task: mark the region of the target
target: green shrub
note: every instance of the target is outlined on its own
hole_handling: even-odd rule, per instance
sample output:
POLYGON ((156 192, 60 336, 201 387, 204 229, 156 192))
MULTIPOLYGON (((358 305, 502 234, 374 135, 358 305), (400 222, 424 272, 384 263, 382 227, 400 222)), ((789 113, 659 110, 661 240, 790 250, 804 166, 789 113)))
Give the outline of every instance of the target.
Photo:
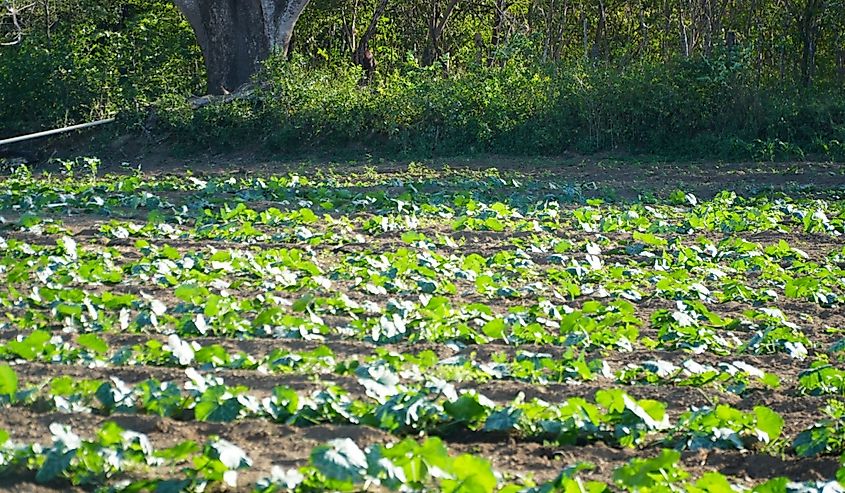
POLYGON ((93 1, 91 5, 75 5, 73 9, 57 13, 61 21, 55 26, 48 43, 45 32, 35 31, 28 33, 21 44, 0 48, 0 105, 3 109, 0 121, 0 135, 12 135, 67 123, 75 123, 112 115, 119 110, 145 108, 163 94, 177 94, 183 97, 201 90, 204 76, 201 58, 190 27, 170 2, 163 0, 93 1))
MULTIPOLYGON (((743 64, 686 59, 667 64, 642 64, 621 68, 580 64, 526 67, 507 65, 500 68, 481 68, 444 78, 440 69, 414 67, 387 75, 368 88, 360 86, 360 70, 342 64, 310 69, 303 60, 270 62, 256 82, 261 89, 250 98, 233 103, 210 105, 193 114, 177 111, 179 118, 166 118, 175 134, 188 143, 204 146, 234 145, 249 141, 276 153, 322 149, 364 148, 375 152, 433 155, 491 152, 511 154, 560 154, 566 152, 620 151, 678 156, 704 156, 767 159, 841 153, 845 123, 845 99, 839 90, 816 89, 809 91, 756 80, 743 64)), ((165 116, 172 110, 161 107, 165 116)))

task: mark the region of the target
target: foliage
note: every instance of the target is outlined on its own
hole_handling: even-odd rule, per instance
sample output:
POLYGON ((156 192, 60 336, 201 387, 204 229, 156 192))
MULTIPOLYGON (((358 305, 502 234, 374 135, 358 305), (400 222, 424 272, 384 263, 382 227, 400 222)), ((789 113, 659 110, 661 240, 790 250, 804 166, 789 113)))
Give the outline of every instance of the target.
MULTIPOLYGON (((0 46, 0 135, 13 134, 122 112, 124 130, 157 120, 148 120, 151 104, 161 117, 159 132, 174 131, 177 143, 222 149, 249 144, 277 154, 331 149, 423 156, 488 152, 551 155, 607 151, 661 154, 668 156, 734 158, 765 160, 817 156, 838 160, 845 156, 845 56, 839 34, 845 26, 845 10, 839 1, 811 2, 819 8, 799 8, 804 3, 764 1, 715 7, 712 2, 582 2, 562 7, 553 0, 462 2, 444 20, 445 0, 389 2, 369 43, 379 62, 379 73, 372 85, 361 87, 361 68, 351 63, 363 26, 370 23, 376 0, 313 0, 298 24, 292 55, 271 60, 255 82, 260 89, 250 97, 193 111, 185 97, 202 92, 203 65, 189 26, 166 0, 39 0, 21 12, 22 39, 13 46, 0 46), (444 32, 433 33, 429 27, 446 20, 444 32)), ((0 34, 16 37, 4 17, 0 34)))
POLYGON ((374 88, 360 88, 358 70, 341 66, 310 69, 300 57, 291 62, 273 61, 261 77, 263 90, 246 100, 208 106, 193 114, 178 103, 162 107, 165 128, 172 129, 186 142, 199 146, 234 147, 248 139, 273 152, 300 152, 324 148, 361 148, 382 153, 406 153, 417 156, 483 152, 515 154, 559 154, 569 151, 592 152, 623 149, 635 152, 682 156, 742 157, 766 160, 810 154, 838 157, 840 150, 832 141, 845 141, 845 102, 839 89, 816 89, 810 92, 780 82, 760 86, 752 78, 753 67, 741 64, 727 69, 719 63, 679 59, 668 63, 645 62, 620 69, 576 63, 523 67, 482 68, 444 78, 432 70, 415 68, 386 77, 374 88), (789 142, 792 146, 767 150, 768 142, 789 142), (796 104, 802 107, 801 115, 795 113, 796 104))
POLYGON ((164 94, 186 96, 199 90, 203 72, 191 30, 176 9, 167 0, 131 0, 121 1, 64 0, 50 2, 50 13, 48 22, 35 15, 29 22, 31 30, 19 45, 0 47, 0 105, 3 109, 0 121, 0 135, 13 135, 38 130, 45 126, 77 123, 110 116, 120 110, 141 111, 164 94))

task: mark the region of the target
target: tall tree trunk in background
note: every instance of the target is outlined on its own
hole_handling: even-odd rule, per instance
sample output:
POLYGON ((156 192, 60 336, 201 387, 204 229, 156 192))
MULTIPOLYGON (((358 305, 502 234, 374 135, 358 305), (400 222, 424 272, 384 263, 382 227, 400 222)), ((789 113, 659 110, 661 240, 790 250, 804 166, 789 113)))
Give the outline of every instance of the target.
POLYGON ((44 23, 46 39, 48 48, 52 48, 52 41, 51 37, 50 6, 49 0, 44 0, 43 8, 44 16, 44 23))
POLYGON ((664 0, 663 3, 664 29, 663 35, 661 39, 661 49, 664 60, 668 60, 671 56, 671 50, 669 41, 672 37, 672 31, 671 27, 672 23, 672 9, 668 0, 664 0))
POLYGON ((367 29, 357 42, 352 55, 353 61, 355 63, 363 68, 366 82, 372 82, 375 73, 376 65, 376 61, 374 55, 370 49, 369 44, 376 32, 378 24, 386 9, 388 0, 379 0, 367 29))
POLYGON ((530 3, 528 12, 529 26, 528 32, 542 35, 542 59, 544 63, 548 61, 559 61, 562 47, 566 40, 564 34, 569 8, 569 0, 539 0, 530 3))
POLYGON ((704 13, 706 17, 706 25, 704 45, 704 53, 707 58, 711 57, 713 50, 713 41, 716 30, 716 22, 717 24, 716 13, 713 4, 713 0, 705 0, 704 13))
MULTIPOLYGON (((779 65, 778 65, 780 80, 785 81, 787 77, 787 46, 786 39, 781 39, 779 43, 779 65)), ((781 24, 781 32, 785 33, 788 32, 791 18, 787 15, 782 15, 781 24)))
POLYGON ((845 0, 841 0, 838 2, 834 2, 830 7, 832 12, 835 12, 833 27, 836 33, 833 39, 836 62, 836 66, 837 82, 841 85, 845 84, 845 0))
POLYGON ((639 56, 642 57, 646 56, 648 44, 649 44, 648 35, 648 29, 645 20, 645 6, 643 0, 639 0, 639 10, 638 14, 640 42, 639 47, 639 56))
POLYGON ((605 55, 606 49, 605 35, 607 18, 604 0, 598 0, 598 17, 592 50, 592 57, 595 61, 601 59, 605 55))
POLYGON ((684 5, 682 3, 679 7, 679 34, 680 46, 682 55, 686 58, 690 58, 690 50, 689 35, 685 15, 684 5))
POLYGON ((208 75, 208 91, 212 94, 222 94, 235 90, 250 80, 251 76, 260 68, 260 64, 274 53, 287 54, 295 25, 310 0, 173 0, 191 24, 204 57, 208 75))
POLYGON ((341 28, 344 35, 344 41, 349 50, 354 54, 357 46, 357 34, 358 0, 354 0, 351 7, 351 11, 347 11, 345 2, 340 5, 342 24, 341 28))
POLYGON ((510 3, 504 0, 495 0, 494 5, 494 10, 491 40, 491 47, 487 61, 487 65, 491 67, 496 64, 497 57, 497 53, 503 42, 504 36, 504 31, 506 19, 505 14, 508 8, 510 8, 510 3))
POLYGON ((580 7, 580 19, 582 30, 582 35, 584 58, 585 60, 589 59, 590 52, 589 45, 589 29, 588 18, 584 4, 583 0, 582 1, 580 7))
POLYGON ((811 86, 815 70, 815 63, 818 37, 821 26, 821 20, 827 5, 827 0, 806 0, 805 8, 803 10, 800 21, 802 46, 801 71, 801 82, 806 87, 811 86))
POLYGON ((429 46, 425 53, 423 63, 427 66, 432 64, 436 61, 443 55, 444 51, 442 44, 444 31, 450 18, 454 12, 459 0, 449 0, 445 9, 441 12, 439 8, 439 1, 432 0, 432 14, 429 19, 428 24, 429 46))
POLYGON ((565 35, 570 5, 568 0, 564 0, 562 9, 560 9, 561 15, 560 19, 558 21, 558 26, 553 36, 554 44, 554 48, 552 51, 552 60, 557 61, 561 59, 565 44, 565 35))

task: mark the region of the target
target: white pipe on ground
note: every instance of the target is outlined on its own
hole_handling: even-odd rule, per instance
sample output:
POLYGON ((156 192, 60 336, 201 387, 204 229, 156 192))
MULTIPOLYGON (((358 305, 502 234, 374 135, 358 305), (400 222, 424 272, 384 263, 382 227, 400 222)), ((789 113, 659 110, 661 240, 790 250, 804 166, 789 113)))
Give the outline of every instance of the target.
POLYGON ((11 138, 3 140, 0 140, 0 146, 2 146, 39 138, 82 129, 93 127, 114 122, 116 118, 109 118, 88 123, 70 126, 57 129, 40 132, 11 138))

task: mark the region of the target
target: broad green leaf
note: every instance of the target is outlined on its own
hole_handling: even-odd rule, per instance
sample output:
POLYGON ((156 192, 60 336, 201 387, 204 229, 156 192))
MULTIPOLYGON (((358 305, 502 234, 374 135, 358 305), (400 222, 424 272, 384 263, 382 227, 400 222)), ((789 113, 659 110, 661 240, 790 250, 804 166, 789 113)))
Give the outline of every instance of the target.
POLYGON ((492 493, 496 491, 498 482, 493 472, 490 462, 477 456, 465 454, 454 459, 452 469, 455 479, 446 479, 441 482, 442 491, 450 493, 492 493))
POLYGON ((39 469, 36 474, 36 481, 40 483, 46 483, 55 479, 64 473, 68 468, 76 455, 77 451, 73 450, 67 451, 63 449, 51 449, 47 454, 45 462, 39 469))
POLYGON ((120 444, 124 441, 122 435, 124 431, 121 427, 112 421, 107 421, 98 431, 97 435, 101 445, 110 446, 120 444))
POLYGON ((198 421, 227 422, 231 422, 239 416, 242 406, 236 397, 231 396, 224 399, 223 395, 229 391, 226 387, 220 386, 210 388, 204 393, 195 408, 195 416, 198 421))
POLYGON ((331 479, 347 483, 357 483, 362 481, 368 465, 366 456, 360 448, 349 438, 343 438, 330 441, 325 445, 316 447, 312 452, 310 458, 312 464, 324 475, 331 479))
POLYGON ((778 413, 764 406, 758 406, 754 408, 754 412, 757 417, 757 421, 756 425, 758 429, 764 432, 768 435, 768 441, 773 441, 779 438, 784 425, 784 420, 778 413))
POLYGON ((501 220, 497 218, 493 217, 489 217, 484 221, 484 225, 489 229, 495 232, 500 232, 504 231, 505 227, 501 220))
POLYGON ((42 330, 35 330, 21 341, 9 341, 6 345, 7 350, 29 361, 35 360, 40 352, 41 353, 52 337, 50 333, 42 330))
POLYGON ((311 224, 317 222, 319 218, 314 213, 311 209, 303 208, 299 210, 299 221, 305 224, 311 224))
POLYGON ((635 231, 633 235, 634 240, 653 246, 658 247, 665 247, 668 245, 668 241, 653 234, 652 234, 635 231))
POLYGON ((167 480, 162 480, 155 483, 154 493, 182 493, 189 489, 189 488, 193 481, 186 479, 184 480, 171 479, 167 480))
POLYGON ((486 323, 482 328, 484 334, 493 339, 500 339, 504 338, 507 330, 507 325, 505 321, 501 318, 497 318, 486 323))
POLYGON ((18 378, 16 373, 8 364, 0 364, 0 395, 10 396, 13 400, 18 388, 18 378))
POLYGON ((722 474, 715 472, 706 472, 694 485, 703 492, 710 493, 736 493, 728 480, 722 474))
POLYGON ((512 431, 517 429, 517 426, 522 415, 521 409, 505 408, 494 412, 486 419, 484 426, 484 431, 492 432, 501 431, 512 431))
POLYGON ((483 417, 487 409, 480 404, 477 396, 469 394, 463 394, 455 401, 447 402, 443 404, 444 411, 450 416, 456 420, 470 423, 474 423, 483 417))
POLYGON ((779 388, 781 384, 781 379, 777 375, 770 373, 764 373, 764 377, 760 379, 763 384, 773 389, 779 388))
POLYGON ((755 487, 752 491, 755 493, 785 493, 790 490, 787 487, 791 480, 782 476, 777 478, 771 479, 755 487))
POLYGON ((84 334, 77 337, 77 342, 83 347, 101 356, 105 355, 108 351, 109 347, 105 340, 95 334, 84 334))
POLYGON ((157 450, 154 455, 157 457, 176 462, 182 461, 190 457, 194 453, 198 452, 202 449, 195 441, 187 440, 168 448, 157 450))
POLYGON ((616 469, 613 473, 614 483, 627 489, 633 488, 638 489, 651 488, 658 484, 667 485, 686 477, 686 473, 678 469, 677 465, 681 456, 680 452, 673 450, 663 450, 658 456, 650 459, 638 458, 631 461, 627 464, 616 469))
POLYGON ((303 312, 313 303, 316 298, 313 294, 307 293, 295 301, 291 307, 293 311, 299 312, 303 312))
POLYGON ((187 284, 183 284, 177 287, 174 292, 174 295, 181 300, 185 302, 190 303, 198 297, 202 296, 206 293, 201 287, 196 284, 189 283, 187 284))

